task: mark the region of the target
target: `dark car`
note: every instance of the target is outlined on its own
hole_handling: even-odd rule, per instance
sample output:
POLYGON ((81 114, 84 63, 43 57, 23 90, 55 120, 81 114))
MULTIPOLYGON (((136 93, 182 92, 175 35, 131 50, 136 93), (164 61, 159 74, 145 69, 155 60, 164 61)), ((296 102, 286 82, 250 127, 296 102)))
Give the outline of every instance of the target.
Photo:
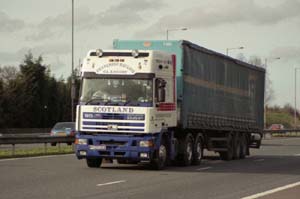
MULTIPOLYGON (((53 136, 70 136, 74 137, 75 135, 75 122, 59 122, 55 124, 55 125, 51 130, 50 135, 53 136)), ((52 146, 54 146, 57 144, 55 143, 51 143, 52 146)), ((70 145, 73 143, 67 143, 70 145)))

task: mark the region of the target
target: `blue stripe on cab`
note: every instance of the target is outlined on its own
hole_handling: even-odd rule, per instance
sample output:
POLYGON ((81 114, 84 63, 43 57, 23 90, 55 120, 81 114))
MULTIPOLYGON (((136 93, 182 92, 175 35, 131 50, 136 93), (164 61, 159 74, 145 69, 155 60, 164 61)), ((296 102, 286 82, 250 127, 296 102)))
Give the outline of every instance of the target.
MULTIPOLYGON (((94 130, 109 130, 107 128, 103 128, 91 127, 83 127, 83 129, 94 130)), ((135 129, 125 128, 127 129, 123 128, 125 129, 117 129, 120 131, 144 131, 144 129, 135 129)))
POLYGON ((143 127, 146 125, 143 123, 117 123, 101 122, 95 122, 85 121, 84 120, 83 125, 104 125, 104 126, 108 125, 112 125, 125 126, 132 126, 139 127, 143 127))

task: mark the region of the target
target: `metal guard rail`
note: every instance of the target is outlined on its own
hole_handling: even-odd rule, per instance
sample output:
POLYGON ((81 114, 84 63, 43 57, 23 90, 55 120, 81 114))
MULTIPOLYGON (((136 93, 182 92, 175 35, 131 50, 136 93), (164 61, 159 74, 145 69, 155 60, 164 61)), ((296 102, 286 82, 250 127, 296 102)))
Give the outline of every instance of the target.
POLYGON ((58 137, 52 136, 21 136, 17 135, 19 136, 1 136, 0 139, 0 144, 13 144, 11 145, 18 144, 27 144, 44 143, 68 143, 76 141, 74 137, 58 137))
POLYGON ((271 133, 269 134, 277 133, 282 134, 294 132, 296 133, 300 133, 300 129, 287 129, 273 130, 266 129, 262 132, 264 132, 264 134, 271 133))

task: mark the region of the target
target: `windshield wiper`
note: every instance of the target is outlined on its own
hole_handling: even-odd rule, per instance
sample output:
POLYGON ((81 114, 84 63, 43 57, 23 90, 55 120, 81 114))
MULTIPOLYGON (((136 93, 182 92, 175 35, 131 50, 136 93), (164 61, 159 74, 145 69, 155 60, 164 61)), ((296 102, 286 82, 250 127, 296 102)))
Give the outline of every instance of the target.
POLYGON ((141 106, 141 103, 137 101, 133 101, 129 100, 125 102, 124 105, 124 106, 128 105, 129 106, 141 106))
POLYGON ((93 98, 89 100, 84 104, 87 105, 94 101, 100 101, 101 102, 105 100, 104 98, 93 98))
POLYGON ((125 106, 132 102, 131 100, 128 100, 122 105, 125 106))

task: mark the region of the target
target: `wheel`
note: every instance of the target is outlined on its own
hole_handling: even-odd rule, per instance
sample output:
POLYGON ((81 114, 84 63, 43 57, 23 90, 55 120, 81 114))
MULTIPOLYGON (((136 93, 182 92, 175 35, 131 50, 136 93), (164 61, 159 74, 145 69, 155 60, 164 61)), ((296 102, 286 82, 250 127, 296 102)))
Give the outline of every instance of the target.
POLYGON ((201 162, 203 155, 203 151, 202 142, 200 134, 196 134, 198 135, 196 136, 193 148, 193 157, 192 164, 195 165, 199 165, 201 162))
POLYGON ((102 158, 87 158, 86 161, 88 167, 93 168, 99 168, 102 162, 102 158))
POLYGON ((240 159, 244 159, 246 157, 248 148, 246 137, 244 133, 243 133, 240 138, 241 138, 240 147, 240 159))
POLYGON ((56 146, 58 144, 56 143, 51 143, 51 146, 56 146))
POLYGON ((164 143, 166 143, 164 139, 162 137, 162 140, 159 148, 156 153, 155 157, 151 161, 151 166, 156 170, 160 170, 164 169, 165 165, 166 166, 168 156, 167 158, 168 151, 167 153, 167 145, 164 143))
POLYGON ((233 156, 233 138, 232 134, 230 134, 228 135, 227 146, 227 151, 218 152, 220 153, 220 157, 222 160, 226 160, 227 161, 232 160, 233 156))
POLYGON ((179 140, 179 161, 178 161, 181 166, 187 166, 191 165, 193 158, 193 150, 194 146, 193 141, 193 136, 191 134, 187 134, 186 136, 180 139, 179 140))
POLYGON ((233 137, 233 159, 238 159, 240 158, 241 148, 241 138, 239 133, 236 133, 233 137))

